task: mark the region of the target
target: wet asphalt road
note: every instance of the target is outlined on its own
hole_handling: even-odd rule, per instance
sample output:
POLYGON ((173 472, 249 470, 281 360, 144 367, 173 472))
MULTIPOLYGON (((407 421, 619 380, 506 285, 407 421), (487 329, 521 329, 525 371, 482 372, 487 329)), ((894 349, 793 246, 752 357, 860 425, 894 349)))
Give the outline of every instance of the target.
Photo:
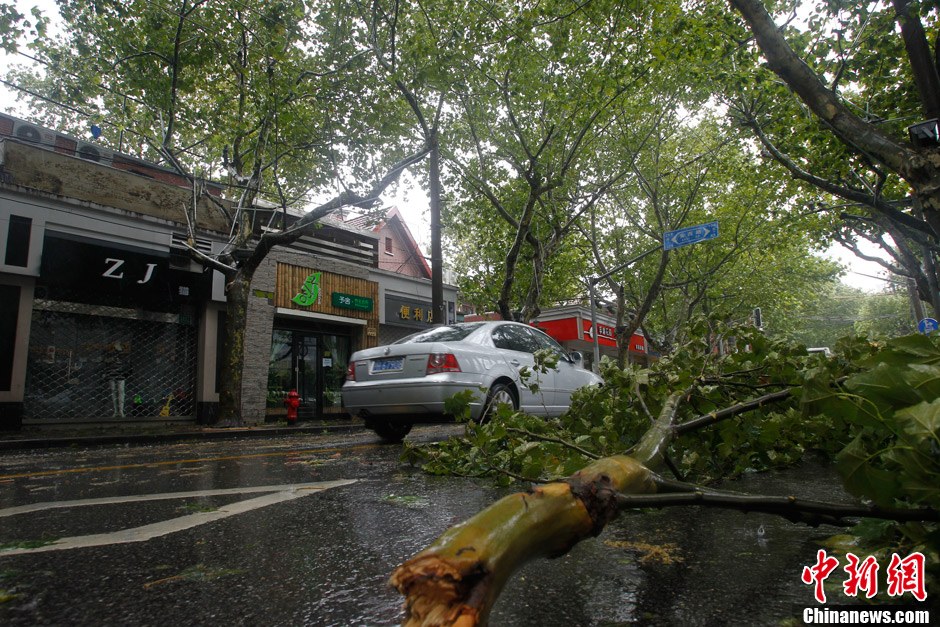
MULTIPOLYGON (((0 454, 0 548, 0 615, 0 625, 387 625, 401 622, 401 597, 386 584, 391 570, 447 529, 508 492, 485 481, 430 476, 399 462, 400 447, 384 445, 369 433, 140 446, 28 451, 0 454), (73 537, 74 548, 51 550, 42 543, 73 537), (127 528, 150 538, 135 543, 127 528), (239 511, 223 518, 220 511, 239 511)), ((814 541, 837 530, 814 530, 755 515, 685 509, 622 516, 597 539, 583 542, 564 558, 528 564, 507 586, 490 620, 493 625, 772 624, 795 614, 795 605, 811 605, 812 591, 799 582, 800 569, 816 555, 814 541), (672 560, 643 561, 644 552, 627 542, 664 548, 672 560), (755 535, 762 523, 767 535, 755 535)), ((431 439, 459 431, 453 425, 417 428, 410 439, 431 439)), ((770 476, 751 479, 756 490, 783 493, 789 485, 770 476)))

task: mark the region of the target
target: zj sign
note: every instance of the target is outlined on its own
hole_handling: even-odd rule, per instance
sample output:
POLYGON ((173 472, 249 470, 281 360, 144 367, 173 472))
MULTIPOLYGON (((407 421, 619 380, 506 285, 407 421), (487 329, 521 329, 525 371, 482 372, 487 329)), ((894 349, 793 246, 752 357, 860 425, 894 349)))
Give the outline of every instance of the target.
POLYGON ((206 275, 170 268, 168 252, 118 245, 107 245, 74 239, 67 235, 47 232, 44 239, 40 276, 42 285, 52 290, 48 299, 75 299, 87 302, 100 302, 115 306, 142 307, 157 307, 171 303, 188 301, 203 294, 207 284, 206 275))
MULTIPOLYGON (((125 274, 124 267, 126 263, 125 259, 107 257, 104 262, 107 269, 102 273, 102 277, 113 279, 123 279, 125 274)), ((144 276, 136 281, 137 284, 144 284, 149 282, 153 275, 154 270, 158 264, 154 263, 147 263, 144 272, 144 276)))

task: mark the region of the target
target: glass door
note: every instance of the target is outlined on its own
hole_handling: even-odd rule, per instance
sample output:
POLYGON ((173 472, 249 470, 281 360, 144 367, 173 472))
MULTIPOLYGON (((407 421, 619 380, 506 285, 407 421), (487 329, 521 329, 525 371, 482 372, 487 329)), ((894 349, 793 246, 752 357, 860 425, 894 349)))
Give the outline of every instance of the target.
POLYGON ((341 395, 341 388, 345 378, 347 364, 350 356, 350 338, 346 336, 325 334, 321 336, 322 346, 321 358, 323 395, 321 409, 321 414, 333 414, 342 412, 341 395))
POLYGON ((286 416, 286 409, 284 402, 290 390, 297 390, 301 402, 298 413, 299 418, 309 418, 316 415, 318 406, 318 343, 316 335, 300 331, 275 329, 272 335, 272 339, 268 373, 267 416, 286 416))
POLYGON ((301 400, 297 418, 307 419, 342 413, 341 390, 351 349, 350 336, 291 329, 274 329, 269 362, 266 415, 270 418, 283 418, 286 414, 285 400, 290 390, 296 390, 301 400))
POLYGON ((295 388, 299 394, 301 403, 298 412, 298 418, 312 418, 317 415, 318 401, 317 336, 295 331, 294 338, 296 357, 294 366, 295 370, 295 388))

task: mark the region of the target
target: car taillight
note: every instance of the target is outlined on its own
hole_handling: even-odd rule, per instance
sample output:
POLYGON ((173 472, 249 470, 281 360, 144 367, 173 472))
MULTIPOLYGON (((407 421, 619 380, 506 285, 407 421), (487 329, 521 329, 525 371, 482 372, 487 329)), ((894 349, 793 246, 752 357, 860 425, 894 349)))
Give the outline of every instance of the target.
POLYGON ((346 381, 356 381, 355 372, 355 361, 350 361, 347 368, 346 375, 346 381))
POLYGON ((428 375, 445 372, 460 372, 461 370, 458 362, 454 354, 448 354, 438 353, 436 354, 430 354, 428 360, 426 374, 428 375))

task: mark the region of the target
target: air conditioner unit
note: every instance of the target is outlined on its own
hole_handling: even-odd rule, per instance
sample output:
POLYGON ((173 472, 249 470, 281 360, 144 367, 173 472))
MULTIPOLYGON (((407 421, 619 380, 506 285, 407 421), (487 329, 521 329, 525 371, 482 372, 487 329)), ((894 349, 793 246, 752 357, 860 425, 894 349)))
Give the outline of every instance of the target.
POLYGON ((79 142, 75 152, 75 156, 90 161, 110 165, 113 159, 113 152, 101 146, 87 143, 79 142))
POLYGON ((13 136, 20 140, 45 146, 52 147, 55 145, 55 135, 53 132, 38 126, 20 121, 14 119, 13 136))

